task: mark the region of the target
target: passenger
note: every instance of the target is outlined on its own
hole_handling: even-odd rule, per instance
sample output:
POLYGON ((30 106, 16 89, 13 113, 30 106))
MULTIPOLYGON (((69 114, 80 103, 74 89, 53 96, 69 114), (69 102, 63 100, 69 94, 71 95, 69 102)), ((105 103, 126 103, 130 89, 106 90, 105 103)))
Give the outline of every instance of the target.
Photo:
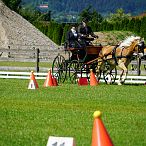
POLYGON ((83 46, 87 46, 90 45, 91 41, 95 40, 93 39, 96 38, 98 38, 98 36, 94 34, 91 27, 89 26, 88 26, 87 22, 88 24, 88 20, 87 19, 83 19, 82 22, 78 27, 78 32, 81 43, 83 46), (89 38, 89 36, 90 34, 93 38, 89 38))
POLYGON ((72 48, 81 48, 81 46, 79 42, 78 43, 78 38, 79 36, 75 27, 76 26, 72 26, 71 28, 67 33, 67 42, 69 47, 72 48))
POLYGON ((80 59, 81 54, 80 56, 81 52, 80 48, 82 48, 82 47, 79 42, 78 40, 79 36, 78 34, 75 26, 70 27, 72 28, 67 32, 66 40, 67 38, 67 43, 69 48, 76 48, 72 50, 71 49, 72 55, 71 56, 71 60, 76 60, 80 59))

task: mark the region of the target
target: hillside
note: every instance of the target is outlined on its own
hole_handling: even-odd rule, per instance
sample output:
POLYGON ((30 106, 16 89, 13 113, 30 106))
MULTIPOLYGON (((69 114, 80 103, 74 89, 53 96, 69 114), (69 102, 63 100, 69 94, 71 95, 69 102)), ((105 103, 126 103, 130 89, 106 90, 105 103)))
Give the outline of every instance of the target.
POLYGON ((82 11, 82 10, 86 8, 90 5, 95 9, 101 14, 104 16, 110 14, 108 13, 113 13, 119 8, 123 8, 125 11, 125 13, 130 13, 133 15, 137 15, 145 11, 146 11, 146 1, 144 0, 128 0, 130 1, 124 0, 97 0, 76 0, 22 0, 22 4, 25 6, 35 7, 40 4, 44 2, 48 2, 49 10, 50 10, 54 13, 52 14, 65 13, 70 13, 68 14, 74 13, 78 13, 82 11))

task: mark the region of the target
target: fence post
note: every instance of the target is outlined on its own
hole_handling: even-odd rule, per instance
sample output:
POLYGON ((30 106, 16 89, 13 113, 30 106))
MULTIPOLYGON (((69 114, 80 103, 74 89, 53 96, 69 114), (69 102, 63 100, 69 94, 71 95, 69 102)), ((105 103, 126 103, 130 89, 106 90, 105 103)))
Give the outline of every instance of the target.
POLYGON ((39 54, 40 52, 38 47, 36 50, 36 72, 39 72, 39 54))
POLYGON ((141 72, 140 68, 141 66, 141 58, 138 54, 137 56, 137 75, 140 76, 141 72))
MULTIPOLYGON (((11 54, 10 56, 10 52, 8 52, 8 58, 10 58, 11 54)), ((9 51, 10 50, 10 46, 8 46, 9 51)))

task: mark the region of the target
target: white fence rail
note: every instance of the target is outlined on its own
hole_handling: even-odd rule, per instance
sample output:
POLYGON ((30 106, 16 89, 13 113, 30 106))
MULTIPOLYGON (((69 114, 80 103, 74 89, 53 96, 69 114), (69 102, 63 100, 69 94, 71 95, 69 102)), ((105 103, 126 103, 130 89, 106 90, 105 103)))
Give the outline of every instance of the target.
MULTIPOLYGON (((30 76, 31 72, 8 72, 0 71, 0 78, 15 79, 30 79, 30 76)), ((146 76, 127 76, 127 78, 125 82, 125 83, 132 84, 145 84, 146 82, 146 76)), ((38 79, 46 79, 47 73, 35 73, 34 71, 35 78, 38 79)), ((99 81, 104 82, 104 80, 102 79, 99 81)), ((117 79, 118 79, 119 76, 117 76, 117 79)), ((118 80, 116 80, 117 83, 118 80)))
MULTIPOLYGON (((146 84, 146 76, 127 76, 126 81, 125 79, 125 84, 146 84)), ((119 74, 118 76, 117 74, 115 82, 118 83, 119 74)), ((100 82, 105 82, 104 79, 101 79, 100 82)))
MULTIPOLYGON (((8 72, 0 71, 0 78, 15 79, 30 79, 31 72, 8 72)), ((45 79, 47 75, 47 73, 35 73, 34 71, 35 78, 38 79, 45 79)))

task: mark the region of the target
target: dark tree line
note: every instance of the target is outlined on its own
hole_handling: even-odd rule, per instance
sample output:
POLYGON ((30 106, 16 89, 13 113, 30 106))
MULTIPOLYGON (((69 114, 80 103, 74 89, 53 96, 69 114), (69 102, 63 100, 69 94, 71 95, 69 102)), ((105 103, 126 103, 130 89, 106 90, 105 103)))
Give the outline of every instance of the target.
MULTIPOLYGON (((112 23, 111 23, 106 20, 104 20, 100 23, 91 21, 89 24, 95 32, 96 31, 130 31, 134 33, 132 34, 140 35, 140 36, 145 38, 146 40, 146 17, 144 17, 140 19, 136 18, 133 18, 129 20, 124 20, 120 22, 112 23)), ((70 24, 65 24, 65 25, 57 23, 53 21, 52 21, 47 24, 48 25, 43 25, 41 24, 37 26, 38 25, 34 24, 46 35, 56 43, 59 45, 65 41, 65 38, 66 34, 70 27, 70 24)))
MULTIPOLYGON (((141 35, 140 36, 145 38, 146 40, 146 17, 140 18, 132 18, 129 14, 125 14, 123 9, 117 9, 116 13, 112 14, 111 14, 110 18, 104 18, 94 9, 90 6, 87 7, 87 8, 82 11, 79 15, 79 21, 76 25, 75 23, 76 26, 79 25, 79 24, 83 18, 87 18, 89 20, 89 24, 92 28, 94 32, 103 31, 130 31, 137 35, 141 35)), ((46 21, 43 19, 37 19, 37 15, 35 15, 35 21, 34 19, 30 21, 33 25, 34 25, 47 36, 53 41, 59 45, 63 43, 65 43, 64 42, 66 38, 66 34, 72 24, 61 24, 54 21, 46 21)), ((32 16, 31 19, 33 18, 32 16)))

